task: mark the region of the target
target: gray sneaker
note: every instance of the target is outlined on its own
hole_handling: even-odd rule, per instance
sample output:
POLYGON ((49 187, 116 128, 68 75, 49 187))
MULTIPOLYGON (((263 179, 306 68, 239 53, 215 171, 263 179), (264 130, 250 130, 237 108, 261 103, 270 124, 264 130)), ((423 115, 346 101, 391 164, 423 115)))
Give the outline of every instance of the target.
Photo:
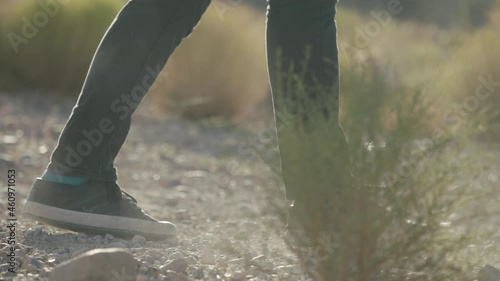
POLYGON ((139 234, 150 240, 160 240, 176 237, 176 227, 173 223, 166 221, 158 221, 147 214, 137 205, 136 199, 121 190, 117 183, 91 180, 76 186, 44 181, 40 178, 35 180, 27 200, 24 206, 23 214, 28 217, 41 222, 58 227, 75 231, 101 235, 110 234, 122 237, 132 237, 139 234))

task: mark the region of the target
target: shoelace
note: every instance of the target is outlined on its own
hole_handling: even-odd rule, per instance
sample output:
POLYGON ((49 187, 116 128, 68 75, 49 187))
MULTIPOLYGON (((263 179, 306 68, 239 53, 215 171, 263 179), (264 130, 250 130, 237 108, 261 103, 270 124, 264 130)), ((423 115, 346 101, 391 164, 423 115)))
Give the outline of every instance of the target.
POLYGON ((137 201, 133 196, 122 190, 119 188, 118 184, 114 183, 113 186, 109 195, 112 202, 116 202, 117 204, 121 204, 125 203, 127 206, 127 208, 131 208, 135 210, 139 211, 143 214, 145 214, 143 210, 137 205, 137 201))

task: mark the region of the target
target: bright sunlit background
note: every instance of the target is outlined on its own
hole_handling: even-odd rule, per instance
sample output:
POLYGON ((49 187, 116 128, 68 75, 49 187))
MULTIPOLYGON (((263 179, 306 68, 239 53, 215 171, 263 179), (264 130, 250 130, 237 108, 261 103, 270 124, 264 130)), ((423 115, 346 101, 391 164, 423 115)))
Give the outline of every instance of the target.
MULTIPOLYGON (((338 7, 337 18, 341 81, 341 123, 349 140, 357 186, 371 186, 345 195, 342 232, 335 266, 320 268, 326 276, 341 276, 339 280, 474 280, 478 269, 487 262, 500 267, 498 251, 499 178, 500 98, 500 0, 342 0, 338 7), (383 279, 367 279, 375 275, 383 279)), ((23 166, 27 158, 32 164, 26 170, 26 184, 43 170, 63 123, 54 120, 62 104, 66 113, 77 98, 93 54, 103 34, 125 1, 121 0, 105 0, 65 1, 58 12, 39 24, 35 15, 43 10, 39 1, 0 0, 0 109, 0 159, 23 166)), ((141 108, 167 119, 188 120, 197 124, 216 118, 234 130, 234 124, 245 126, 256 120, 268 125, 272 114, 265 53, 265 0, 214 0, 198 27, 178 48, 164 70, 165 76, 149 94, 141 108)), ((157 127, 147 123, 132 131, 132 138, 124 147, 126 155, 118 159, 123 168, 121 176, 144 180, 136 169, 163 167, 182 153, 207 151, 214 147, 226 157, 198 158, 189 166, 185 157, 179 160, 185 170, 198 170, 200 165, 216 163, 207 173, 216 173, 227 166, 227 151, 236 147, 218 128, 198 131, 172 124, 159 141, 153 128, 160 128, 160 121, 157 127), (133 162, 152 153, 147 163, 133 162), (142 134, 153 138, 145 140, 135 137, 142 134)), ((297 182, 313 185, 336 184, 329 171, 346 163, 334 163, 336 142, 327 127, 333 125, 330 119, 307 132, 293 131, 284 144, 295 161, 290 164, 297 182), (304 161, 311 170, 322 171, 316 179, 305 178, 304 161)), ((241 174, 250 175, 263 165, 247 167, 247 162, 239 161, 241 174)), ((236 185, 223 191, 211 190, 206 198, 215 198, 241 187, 236 185)), ((153 181, 169 184, 158 171, 153 181)), ((264 146, 253 143, 254 151, 264 146)))

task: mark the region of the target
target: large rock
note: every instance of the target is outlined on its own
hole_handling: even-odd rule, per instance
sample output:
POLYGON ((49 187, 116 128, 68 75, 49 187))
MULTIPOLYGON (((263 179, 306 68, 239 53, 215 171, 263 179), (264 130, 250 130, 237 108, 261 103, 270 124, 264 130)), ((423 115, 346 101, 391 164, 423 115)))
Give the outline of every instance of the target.
POLYGON ((52 270, 49 274, 49 280, 54 281, 107 280, 118 280, 122 281, 129 280, 135 280, 138 269, 138 264, 131 254, 121 249, 113 248, 107 249, 97 249, 86 252, 59 265, 52 270))
POLYGON ((500 281, 500 270, 492 266, 488 265, 487 265, 480 269, 478 276, 478 280, 481 281, 500 281))

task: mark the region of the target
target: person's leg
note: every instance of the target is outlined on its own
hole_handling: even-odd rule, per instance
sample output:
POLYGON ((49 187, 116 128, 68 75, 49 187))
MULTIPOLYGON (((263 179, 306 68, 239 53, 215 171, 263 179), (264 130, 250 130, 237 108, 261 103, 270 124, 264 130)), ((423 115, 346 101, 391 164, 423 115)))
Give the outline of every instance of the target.
MULTIPOLYGON (((86 225, 74 226, 70 220, 76 220, 75 212, 66 214, 64 223, 59 215, 61 208, 71 209, 84 213, 110 213, 115 216, 132 217, 149 220, 138 207, 135 213, 130 210, 136 202, 127 194, 122 193, 116 184, 116 173, 113 162, 128 134, 132 114, 155 80, 174 50, 185 37, 189 35, 210 3, 210 0, 130 0, 122 10, 107 32, 99 46, 92 63, 78 101, 59 139, 58 145, 53 153, 43 180, 37 179, 33 187, 24 212, 43 221, 68 228, 87 231, 86 225), (79 192, 81 196, 92 196, 88 201, 102 200, 92 210, 82 202, 74 205, 68 200, 55 198, 55 192, 50 192, 51 196, 45 194, 47 190, 56 190, 60 192, 74 194, 79 192), (85 183, 77 182, 75 186, 66 185, 64 179, 89 179, 85 183), (113 199, 115 204, 106 201, 113 199), (58 205, 56 210, 49 208, 58 205)), ((127 228, 122 230, 123 234, 145 232, 149 231, 133 221, 123 221, 127 228)), ((109 229, 100 229, 101 226, 93 225, 93 232, 109 232, 109 229)), ((108 218, 101 218, 105 226, 108 218)))
MULTIPOLYGON (((313 126, 309 117, 316 112, 321 112, 325 117, 338 119, 339 79, 337 36, 336 24, 334 20, 337 0, 268 0, 267 41, 268 64, 275 114, 292 114, 293 118, 284 123, 280 118, 276 118, 282 175, 284 180, 287 198, 294 201, 294 208, 290 210, 289 225, 294 215, 306 217, 297 220, 309 220, 316 213, 311 209, 328 204, 335 190, 349 185, 349 180, 339 175, 350 175, 348 146, 341 128, 338 124, 324 130, 332 130, 339 139, 334 141, 341 143, 337 153, 339 159, 346 162, 344 171, 331 171, 339 176, 338 186, 298 186, 293 176, 294 171, 289 168, 298 165, 289 156, 297 152, 289 151, 286 136, 294 133, 296 126, 313 126), (300 83, 288 83, 291 75, 302 77, 302 82, 307 96, 306 103, 303 97, 296 97, 300 83)), ((315 151, 313 147, 302 147, 302 152, 315 151)), ((317 177, 315 172, 304 176, 310 179, 317 177)), ((303 163, 299 165, 310 165, 310 163, 303 163)))
POLYGON ((96 53, 81 94, 71 116, 62 133, 47 170, 58 175, 84 176, 96 180, 115 181, 116 177, 113 162, 127 135, 131 121, 131 116, 153 83, 169 57, 184 37, 188 36, 210 2, 209 0, 132 0, 123 9, 104 37, 96 53))

